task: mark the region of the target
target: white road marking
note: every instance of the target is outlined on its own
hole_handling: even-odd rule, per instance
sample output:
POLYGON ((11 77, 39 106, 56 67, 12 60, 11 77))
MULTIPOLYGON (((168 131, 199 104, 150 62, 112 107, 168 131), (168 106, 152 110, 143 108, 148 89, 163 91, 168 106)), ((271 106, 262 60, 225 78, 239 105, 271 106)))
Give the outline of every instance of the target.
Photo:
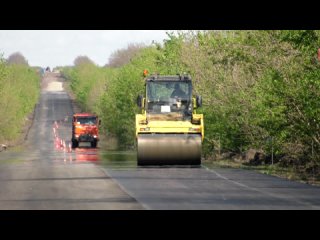
POLYGON ((306 205, 309 206, 314 209, 320 209, 320 207, 315 206, 309 203, 300 201, 295 199, 290 199, 290 200, 284 196, 284 197, 270 193, 262 191, 256 188, 251 187, 246 185, 230 179, 220 174, 214 170, 202 165, 203 168, 208 171, 215 173, 218 177, 241 187, 249 189, 249 190, 258 192, 262 194, 267 195, 271 197, 280 199, 284 199, 287 201, 291 201, 302 205, 306 205))

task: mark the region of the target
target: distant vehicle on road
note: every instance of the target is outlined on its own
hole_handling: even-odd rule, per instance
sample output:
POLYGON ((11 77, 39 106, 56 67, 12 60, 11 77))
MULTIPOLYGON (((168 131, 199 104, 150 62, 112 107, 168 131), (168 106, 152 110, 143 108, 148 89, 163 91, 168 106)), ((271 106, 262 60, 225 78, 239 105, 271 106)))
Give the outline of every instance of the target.
POLYGON ((43 68, 41 68, 40 71, 41 76, 43 77, 45 73, 45 69, 43 68))
POLYGON ((72 137, 71 141, 72 143, 72 148, 76 148, 79 147, 79 143, 82 142, 90 142, 92 148, 96 148, 99 140, 98 126, 100 125, 101 121, 102 120, 98 120, 98 116, 95 115, 90 113, 78 113, 73 115, 72 122, 72 137))

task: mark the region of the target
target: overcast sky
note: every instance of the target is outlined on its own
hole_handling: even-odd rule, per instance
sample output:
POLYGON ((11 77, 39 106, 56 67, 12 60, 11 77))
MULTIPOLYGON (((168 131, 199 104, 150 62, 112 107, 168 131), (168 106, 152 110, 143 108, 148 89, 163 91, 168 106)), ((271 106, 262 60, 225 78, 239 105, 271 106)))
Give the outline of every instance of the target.
POLYGON ((101 66, 106 64, 111 53, 121 48, 125 48, 130 43, 140 43, 151 44, 153 40, 160 43, 165 39, 167 39, 166 30, 90 30, 5 30, 0 30, 0 53, 6 58, 11 54, 15 52, 20 52, 28 61, 31 66, 53 67, 60 66, 73 65, 74 59, 78 56, 83 55, 87 56, 97 64, 101 66))

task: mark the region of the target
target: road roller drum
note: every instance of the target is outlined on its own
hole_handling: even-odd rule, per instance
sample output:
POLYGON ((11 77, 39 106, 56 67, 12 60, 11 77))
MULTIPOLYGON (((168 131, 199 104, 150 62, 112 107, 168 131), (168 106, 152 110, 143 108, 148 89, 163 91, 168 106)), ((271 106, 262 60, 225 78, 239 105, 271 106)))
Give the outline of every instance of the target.
POLYGON ((138 154, 137 155, 138 165, 142 166, 143 165, 200 165, 201 161, 201 136, 197 134, 139 134, 137 141, 138 154))

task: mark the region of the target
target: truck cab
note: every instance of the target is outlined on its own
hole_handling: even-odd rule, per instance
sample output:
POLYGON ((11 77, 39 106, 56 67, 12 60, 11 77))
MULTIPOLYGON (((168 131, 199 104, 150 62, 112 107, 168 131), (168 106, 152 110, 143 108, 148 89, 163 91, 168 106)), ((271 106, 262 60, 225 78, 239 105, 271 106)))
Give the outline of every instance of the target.
POLYGON ((82 142, 90 142, 92 148, 96 148, 99 140, 99 130, 98 128, 100 124, 100 120, 99 120, 97 115, 89 113, 78 113, 73 115, 72 122, 72 148, 76 148, 79 147, 79 143, 82 142))

